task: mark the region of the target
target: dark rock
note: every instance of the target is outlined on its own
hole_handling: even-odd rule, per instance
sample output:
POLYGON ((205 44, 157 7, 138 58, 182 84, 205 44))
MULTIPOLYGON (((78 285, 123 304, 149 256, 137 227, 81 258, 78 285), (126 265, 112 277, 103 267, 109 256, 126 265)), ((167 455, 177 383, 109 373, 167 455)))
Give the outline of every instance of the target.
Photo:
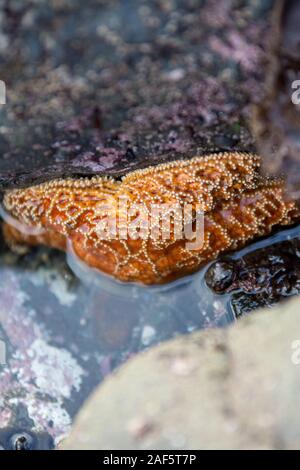
POLYGON ((23 450, 21 451, 29 450, 33 450, 33 444, 34 440, 33 440, 32 436, 25 432, 21 433, 15 434, 11 437, 11 446, 12 450, 23 450))
POLYGON ((234 259, 227 258, 223 260, 221 259, 210 266, 205 276, 208 287, 218 294, 230 294, 231 305, 237 317, 249 313, 259 307, 267 306, 268 307, 273 306, 281 300, 296 295, 300 294, 300 238, 292 238, 257 249, 254 249, 250 246, 247 253, 240 256, 237 254, 234 259))
POLYGON ((236 276, 236 271, 235 264, 233 260, 216 261, 207 271, 205 275, 205 279, 207 284, 214 292, 219 293, 229 292, 231 288, 234 288, 234 283, 236 276))
POLYGON ((300 103, 298 99, 300 86, 296 81, 299 77, 300 69, 300 32, 299 28, 300 16, 300 3, 296 0, 277 0, 272 27, 269 34, 270 49, 265 69, 265 87, 264 98, 259 100, 253 111, 252 122, 252 128, 257 139, 258 148, 263 157, 264 169, 270 174, 286 174, 290 193, 300 198, 300 103))
POLYGON ((0 8, 0 20, 4 26, 0 38, 1 79, 5 81, 7 88, 7 103, 0 111, 0 188, 29 185, 52 178, 74 175, 106 174, 120 176, 134 169, 165 161, 226 149, 254 150, 253 141, 245 123, 248 116, 249 104, 259 91, 261 79, 260 74, 269 2, 265 0, 260 7, 250 0, 243 0, 235 6, 227 2, 206 1, 200 2, 177 0, 172 2, 125 0, 103 1, 87 0, 83 9, 81 0, 53 2, 24 0, 23 2, 3 2, 0 8))
POLYGON ((0 450, 48 450, 53 449, 54 445, 52 438, 46 433, 37 433, 30 431, 26 430, 17 430, 13 428, 4 428, 0 430, 0 450))

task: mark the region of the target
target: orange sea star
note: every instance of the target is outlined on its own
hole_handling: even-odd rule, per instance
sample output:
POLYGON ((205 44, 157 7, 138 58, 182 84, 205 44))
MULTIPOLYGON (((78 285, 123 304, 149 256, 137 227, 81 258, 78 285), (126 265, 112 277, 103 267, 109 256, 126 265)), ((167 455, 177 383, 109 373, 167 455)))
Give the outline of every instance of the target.
POLYGON ((71 243, 77 256, 89 265, 120 280, 152 284, 164 283, 196 271, 200 266, 217 257, 220 253, 241 247, 254 238, 268 234, 274 225, 288 225, 299 219, 300 213, 295 202, 285 198, 283 181, 262 177, 259 173, 260 158, 248 153, 228 152, 163 164, 130 173, 120 181, 104 177, 59 179, 27 188, 10 190, 5 193, 3 202, 5 210, 23 227, 4 224, 4 234, 11 244, 45 244, 65 250, 67 238, 71 243), (99 222, 103 221, 105 209, 109 213, 114 209, 121 224, 125 224, 125 215, 116 202, 126 197, 131 205, 142 204, 144 208, 140 213, 142 224, 149 215, 151 204, 176 204, 182 207, 185 203, 192 206, 192 217, 187 223, 194 224, 196 211, 200 207, 204 213, 204 238, 201 247, 192 250, 188 248, 186 239, 175 239, 175 218, 173 219, 169 238, 154 240, 149 236, 136 239, 117 237, 106 240, 99 236, 99 222), (39 229, 40 233, 30 234, 25 227, 39 229))

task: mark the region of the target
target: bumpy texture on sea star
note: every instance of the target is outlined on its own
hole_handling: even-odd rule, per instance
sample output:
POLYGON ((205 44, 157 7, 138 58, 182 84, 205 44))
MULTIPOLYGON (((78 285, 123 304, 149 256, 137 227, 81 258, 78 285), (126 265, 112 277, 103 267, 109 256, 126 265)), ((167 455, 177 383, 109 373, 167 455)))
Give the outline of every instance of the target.
MULTIPOLYGON (((66 249, 66 240, 70 241, 77 256, 87 264, 122 281, 150 284, 164 283, 194 272, 201 266, 226 251, 240 248, 256 237, 268 234, 274 225, 288 225, 299 219, 300 214, 295 202, 285 198, 283 181, 260 176, 259 171, 260 160, 258 156, 244 153, 234 152, 213 154, 184 161, 176 161, 132 172, 119 181, 101 177, 55 180, 28 188, 6 191, 3 202, 4 208, 22 227, 4 224, 4 234, 11 245, 24 244, 45 244, 62 249, 66 249), (141 203, 144 209, 139 214, 143 224, 148 217, 153 204, 177 204, 181 207, 189 203, 193 209, 191 218, 184 223, 195 225, 195 215, 200 206, 204 214, 204 241, 196 250, 188 248, 186 239, 175 239, 175 215, 170 225, 171 229, 169 239, 147 237, 134 239, 118 237, 104 240, 99 234, 99 223, 116 208, 120 227, 126 225, 124 209, 119 207, 118 202, 127 197, 130 206, 141 203), (26 228, 41 230, 33 235, 26 228)), ((137 214, 131 214, 127 220, 134 221, 137 214)), ((145 231, 150 234, 149 226, 145 231)))

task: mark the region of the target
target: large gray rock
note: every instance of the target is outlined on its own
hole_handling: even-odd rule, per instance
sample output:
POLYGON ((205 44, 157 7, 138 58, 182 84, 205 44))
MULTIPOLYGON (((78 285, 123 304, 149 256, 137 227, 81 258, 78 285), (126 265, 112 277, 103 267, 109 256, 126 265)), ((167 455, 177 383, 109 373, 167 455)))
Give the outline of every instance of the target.
POLYGON ((214 330, 196 333, 170 341, 132 359, 98 389, 80 412, 71 435, 63 445, 63 449, 246 449, 300 448, 300 365, 296 364, 300 358, 295 341, 300 340, 299 298, 273 310, 264 311, 243 319, 227 330, 214 330))

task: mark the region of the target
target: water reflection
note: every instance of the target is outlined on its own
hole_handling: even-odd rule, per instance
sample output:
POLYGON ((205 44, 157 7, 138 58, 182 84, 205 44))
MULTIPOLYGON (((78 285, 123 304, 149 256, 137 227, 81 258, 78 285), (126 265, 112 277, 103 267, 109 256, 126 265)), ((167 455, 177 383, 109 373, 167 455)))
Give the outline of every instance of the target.
POLYGON ((102 345, 106 344, 109 349, 131 342, 130 351, 136 351, 180 333, 185 333, 202 328, 224 326, 235 320, 229 304, 229 296, 218 296, 212 293, 207 287, 204 280, 204 275, 207 268, 187 278, 178 280, 168 285, 146 287, 139 285, 121 283, 86 266, 74 253, 69 246, 67 258, 70 267, 89 292, 89 296, 86 307, 95 325, 95 333, 101 341, 102 345), (115 340, 117 336, 121 343, 117 345, 115 340))
MULTIPOLYGON (((41 247, 29 250, 26 255, 13 254, 2 242, 0 256, 0 339, 4 339, 6 347, 6 365, 0 366, 0 427, 31 432, 44 432, 53 437, 57 443, 69 430, 73 418, 85 400, 99 383, 117 367, 136 353, 179 334, 185 334, 197 329, 227 325, 235 320, 229 295, 217 295, 207 288, 204 279, 207 268, 190 277, 165 286, 147 287, 120 283, 87 267, 69 250, 66 258, 64 253, 41 247)), ((277 234, 267 240, 261 241, 234 255, 233 260, 271 244, 300 236, 298 227, 277 234)))
POLYGON ((67 256, 70 270, 64 253, 41 247, 30 249, 27 254, 14 254, 2 242, 0 256, 0 338, 4 338, 7 355, 6 365, 0 366, 0 428, 23 429, 29 432, 45 432, 53 437, 56 443, 69 431, 73 418, 85 400, 99 383, 118 366, 136 353, 179 334, 187 333, 199 328, 224 325, 233 320, 233 316, 228 309, 226 297, 215 296, 205 286, 202 272, 188 279, 182 280, 168 286, 156 287, 145 287, 121 284, 86 267, 69 252, 67 256))

